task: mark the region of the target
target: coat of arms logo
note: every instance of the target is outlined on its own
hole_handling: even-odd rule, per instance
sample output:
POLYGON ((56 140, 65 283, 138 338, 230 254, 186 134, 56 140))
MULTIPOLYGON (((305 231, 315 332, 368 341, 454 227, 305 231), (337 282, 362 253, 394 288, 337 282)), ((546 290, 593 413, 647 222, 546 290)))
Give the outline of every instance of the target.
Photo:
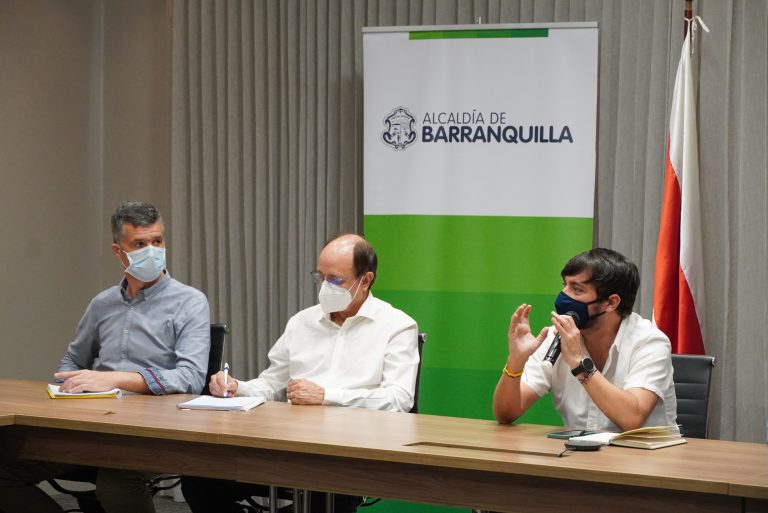
POLYGON ((385 128, 381 136, 383 142, 389 146, 396 150, 404 150, 416 140, 417 134, 414 127, 416 120, 414 116, 404 107, 397 107, 388 115, 384 119, 385 128))

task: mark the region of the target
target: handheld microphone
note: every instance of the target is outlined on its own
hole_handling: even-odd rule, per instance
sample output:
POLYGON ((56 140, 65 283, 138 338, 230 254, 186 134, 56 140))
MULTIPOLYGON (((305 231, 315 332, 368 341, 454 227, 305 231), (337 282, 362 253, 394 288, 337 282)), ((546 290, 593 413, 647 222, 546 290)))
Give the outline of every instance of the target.
MULTIPOLYGON (((546 365, 551 368, 555 363, 560 355, 561 351, 561 336, 558 331, 555 336, 542 362, 542 365, 546 365)), ((569 311, 564 314, 565 315, 571 316, 574 320, 577 326, 579 325, 580 318, 577 312, 569 311)))

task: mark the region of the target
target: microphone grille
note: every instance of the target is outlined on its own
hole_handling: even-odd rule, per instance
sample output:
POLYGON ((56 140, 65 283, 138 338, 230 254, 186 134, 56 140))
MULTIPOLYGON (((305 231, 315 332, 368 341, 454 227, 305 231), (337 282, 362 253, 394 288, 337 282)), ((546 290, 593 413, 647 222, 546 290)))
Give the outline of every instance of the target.
POLYGON ((580 317, 577 312, 569 311, 565 313, 567 314, 565 315, 571 316, 574 320, 577 326, 579 325, 580 321, 580 317))

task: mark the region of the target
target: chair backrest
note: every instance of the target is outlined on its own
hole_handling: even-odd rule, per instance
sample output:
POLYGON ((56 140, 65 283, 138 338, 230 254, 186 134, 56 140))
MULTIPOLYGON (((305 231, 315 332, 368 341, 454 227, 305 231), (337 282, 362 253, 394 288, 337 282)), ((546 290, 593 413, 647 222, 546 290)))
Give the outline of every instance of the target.
POLYGON ((206 379, 202 394, 206 395, 210 394, 209 386, 210 378, 215 374, 221 370, 223 355, 224 339, 229 330, 226 323, 212 323, 210 327, 211 331, 210 335, 211 341, 206 379))
POLYGON ((674 372, 674 380, 677 403, 677 421, 681 426, 682 436, 696 438, 707 438, 708 409, 712 368, 715 364, 715 358, 707 355, 684 355, 672 354, 672 361, 674 372))
POLYGON ((420 384, 420 378, 422 366, 423 358, 423 346, 426 341, 427 337, 427 333, 421 332, 423 333, 418 333, 418 343, 419 363, 417 369, 416 384, 415 382, 414 402, 412 407, 409 413, 418 413, 419 392, 420 384))

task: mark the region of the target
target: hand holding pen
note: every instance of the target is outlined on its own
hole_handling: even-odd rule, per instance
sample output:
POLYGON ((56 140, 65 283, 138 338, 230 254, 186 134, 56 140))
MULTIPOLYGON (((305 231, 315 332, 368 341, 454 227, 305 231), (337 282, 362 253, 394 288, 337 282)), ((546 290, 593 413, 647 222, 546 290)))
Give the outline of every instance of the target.
POLYGON ((229 373, 229 367, 228 362, 225 362, 224 367, 224 372, 223 370, 224 376, 224 383, 225 387, 223 393, 223 397, 227 398, 227 385, 229 373))
POLYGON ((213 375, 210 380, 209 387, 211 395, 219 397, 234 397, 236 391, 238 387, 238 383, 234 378, 230 378, 229 373, 229 366, 226 362, 223 370, 213 375))

